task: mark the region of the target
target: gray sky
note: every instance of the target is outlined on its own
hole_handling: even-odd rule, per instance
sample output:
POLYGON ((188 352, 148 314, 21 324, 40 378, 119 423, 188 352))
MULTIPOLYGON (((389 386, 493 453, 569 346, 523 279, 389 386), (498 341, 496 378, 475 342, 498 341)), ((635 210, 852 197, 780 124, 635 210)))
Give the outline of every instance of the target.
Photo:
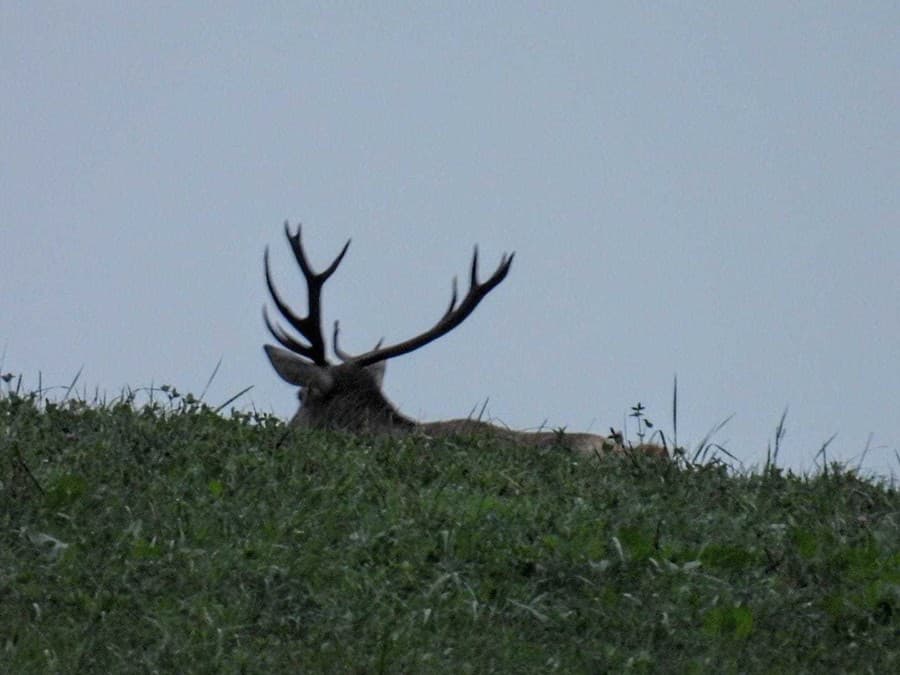
POLYGON ((809 471, 816 451, 835 432, 829 456, 856 463, 871 433, 866 469, 900 473, 894 451, 900 447, 900 241, 899 5, 895 2, 639 3, 343 3, 47 3, 2 1, 0 5, 0 350, 3 372, 22 373, 29 386, 66 384, 83 365, 82 384, 116 395, 122 388, 168 383, 198 394, 221 356, 224 362, 206 399, 216 405, 249 384, 255 387, 241 402, 288 416, 297 400, 264 359, 262 250, 270 244, 279 287, 303 309, 305 292, 282 234, 283 220, 302 221, 308 252, 321 268, 353 237, 348 256, 325 290, 326 325, 340 317, 344 348, 361 352, 383 335, 393 342, 428 328, 446 307, 452 275, 465 276, 473 243, 479 243, 485 277, 505 250, 518 252, 510 276, 454 334, 388 365, 386 392, 405 413, 427 420, 463 416, 489 397, 489 415, 519 429, 546 424, 603 433, 641 400, 655 424, 670 432, 672 379, 679 375, 679 441, 694 443, 732 412, 732 420, 715 438, 750 466, 761 462, 782 410, 789 406, 782 462, 809 471))

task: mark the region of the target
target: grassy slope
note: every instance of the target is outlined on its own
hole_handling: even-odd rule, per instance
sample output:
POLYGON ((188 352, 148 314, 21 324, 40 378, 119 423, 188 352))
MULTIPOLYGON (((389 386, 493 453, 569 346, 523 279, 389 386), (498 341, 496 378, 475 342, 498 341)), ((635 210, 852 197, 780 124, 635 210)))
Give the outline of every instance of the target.
POLYGON ((777 471, 735 477, 716 465, 688 469, 636 458, 583 461, 561 451, 541 454, 477 439, 432 443, 422 440, 374 440, 311 433, 284 438, 284 426, 270 419, 224 419, 184 401, 181 410, 68 404, 39 411, 28 397, 0 396, 0 669, 9 672, 439 672, 763 672, 900 672, 900 493, 839 470, 806 480, 777 471))

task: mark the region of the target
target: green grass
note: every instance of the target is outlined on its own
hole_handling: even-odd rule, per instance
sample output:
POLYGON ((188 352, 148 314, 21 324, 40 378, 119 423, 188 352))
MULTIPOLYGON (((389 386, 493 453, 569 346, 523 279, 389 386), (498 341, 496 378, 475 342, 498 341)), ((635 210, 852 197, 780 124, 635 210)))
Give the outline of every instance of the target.
POLYGON ((477 438, 446 441, 368 439, 336 434, 286 434, 283 424, 267 416, 236 415, 227 420, 190 398, 136 408, 128 401, 97 406, 75 401, 53 404, 7 392, 0 401, 0 671, 12 673, 348 673, 711 672, 900 672, 900 495, 896 489, 835 466, 815 477, 799 477, 771 466, 760 474, 734 474, 717 462, 695 467, 632 456, 586 461, 561 451, 538 453, 477 438))

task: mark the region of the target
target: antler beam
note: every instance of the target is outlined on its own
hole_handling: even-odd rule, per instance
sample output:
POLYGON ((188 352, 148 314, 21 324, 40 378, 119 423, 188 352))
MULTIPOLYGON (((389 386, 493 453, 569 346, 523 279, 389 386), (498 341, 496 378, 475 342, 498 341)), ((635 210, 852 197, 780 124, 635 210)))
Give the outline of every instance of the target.
MULTIPOLYGON (((483 284, 478 282, 478 249, 476 245, 472 259, 469 291, 457 307, 458 294, 457 280, 454 276, 451 301, 441 319, 430 329, 415 337, 397 344, 371 350, 354 358, 353 362, 362 367, 414 351, 448 333, 465 320, 474 310, 483 298, 507 277, 515 253, 507 255, 504 253, 496 270, 483 284)), ((336 322, 334 330, 334 343, 337 344, 339 328, 336 322)))

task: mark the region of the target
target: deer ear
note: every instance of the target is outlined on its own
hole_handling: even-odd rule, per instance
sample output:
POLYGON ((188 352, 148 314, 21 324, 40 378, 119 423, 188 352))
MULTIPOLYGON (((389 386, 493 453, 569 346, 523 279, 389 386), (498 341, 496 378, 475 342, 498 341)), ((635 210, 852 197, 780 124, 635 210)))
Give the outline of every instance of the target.
POLYGON ((381 360, 363 368, 373 377, 373 378, 379 389, 382 385, 386 368, 387 360, 381 360))
POLYGON ((296 386, 309 387, 313 386, 322 391, 328 391, 333 385, 333 378, 323 367, 317 366, 284 349, 271 345, 265 345, 264 350, 277 374, 285 381, 296 386))

